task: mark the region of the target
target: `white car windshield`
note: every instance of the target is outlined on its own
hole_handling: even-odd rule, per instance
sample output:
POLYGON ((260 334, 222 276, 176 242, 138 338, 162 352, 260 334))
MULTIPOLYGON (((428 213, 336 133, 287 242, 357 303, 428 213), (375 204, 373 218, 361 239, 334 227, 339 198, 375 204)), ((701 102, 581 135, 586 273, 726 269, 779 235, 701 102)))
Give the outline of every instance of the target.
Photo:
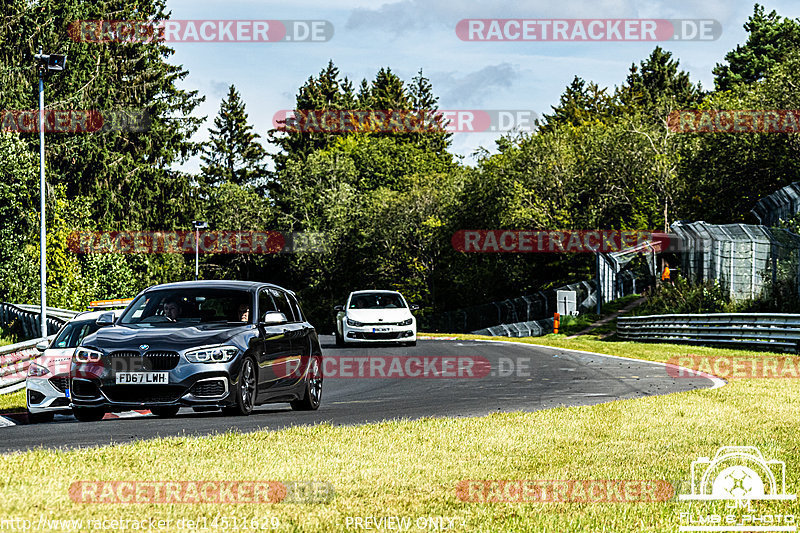
POLYGON ((362 293, 360 294, 352 295, 348 309, 379 309, 402 308, 406 307, 400 295, 389 293, 362 293))
POLYGON ((59 334, 52 345, 55 348, 73 348, 78 346, 84 337, 96 331, 99 327, 94 320, 82 320, 68 323, 59 334))

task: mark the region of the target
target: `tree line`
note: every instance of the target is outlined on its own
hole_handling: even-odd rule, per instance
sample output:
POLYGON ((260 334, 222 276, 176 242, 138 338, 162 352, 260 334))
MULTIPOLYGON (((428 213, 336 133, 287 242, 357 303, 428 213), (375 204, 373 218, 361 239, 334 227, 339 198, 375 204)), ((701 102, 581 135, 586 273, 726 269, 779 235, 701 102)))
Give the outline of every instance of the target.
MULTIPOLYGON (((78 0, 7 1, 0 9, 0 97, 3 109, 31 109, 38 105, 34 59, 39 47, 69 55, 68 70, 46 84, 48 109, 140 109, 151 119, 148 131, 111 131, 94 134, 47 134, 48 295, 50 305, 79 309, 92 299, 126 297, 153 283, 192 279, 194 257, 174 254, 74 254, 66 244, 75 230, 190 230, 193 220, 207 220, 212 229, 319 233, 325 236, 328 253, 210 255, 201 257, 201 277, 272 281, 298 291, 313 322, 328 328, 332 307, 354 289, 378 287, 400 290, 427 315, 550 288, 592 276, 592 258, 582 254, 464 254, 452 249, 450 237, 460 229, 663 229, 676 219, 703 220, 713 223, 751 222, 747 213, 760 198, 797 179, 797 134, 677 133, 667 125, 671 111, 690 109, 799 109, 795 87, 800 76, 800 23, 757 5, 745 25, 747 40, 726 54, 715 68, 713 90, 692 81, 673 54, 659 46, 632 66, 621 84, 610 89, 576 76, 534 132, 506 135, 497 141, 496 154, 484 149, 473 166, 451 151, 451 134, 445 131, 270 131, 265 139, 256 134, 240 94, 232 83, 209 130, 209 142, 199 143, 190 140, 204 122, 192 114, 205 96, 176 86, 189 72, 169 60, 174 51, 166 44, 74 42, 66 29, 72 20, 169 18, 164 0, 82 2, 78 0), (201 156, 199 173, 174 170, 191 157, 201 156)), ((38 302, 38 134, 0 132, 0 300, 38 302)), ((349 81, 332 60, 296 90, 295 109, 437 111, 439 98, 422 70, 406 81, 385 66, 371 80, 349 81)))

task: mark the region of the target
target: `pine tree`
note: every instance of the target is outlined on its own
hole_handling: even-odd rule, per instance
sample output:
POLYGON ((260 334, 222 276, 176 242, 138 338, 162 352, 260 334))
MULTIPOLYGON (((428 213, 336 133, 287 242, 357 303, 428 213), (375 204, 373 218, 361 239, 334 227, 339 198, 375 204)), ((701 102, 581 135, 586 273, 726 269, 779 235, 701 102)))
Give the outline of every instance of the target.
POLYGON ((679 60, 672 60, 672 53, 664 50, 658 45, 646 60, 641 61, 639 67, 632 63, 626 82, 618 91, 616 96, 623 106, 639 108, 649 114, 658 115, 662 110, 662 106, 667 105, 673 109, 685 107, 697 103, 701 100, 703 92, 700 86, 695 86, 690 80, 688 73, 679 69, 679 60))
POLYGON ((258 140, 260 136, 254 132, 248 121, 245 105, 234 85, 231 85, 226 99, 222 100, 219 113, 214 120, 214 128, 209 128, 210 140, 204 144, 201 170, 203 184, 214 186, 229 182, 240 186, 249 185, 264 185, 266 180, 265 158, 266 152, 258 140))
POLYGON ((754 13, 743 26, 749 33, 746 45, 737 45, 736 49, 727 53, 725 59, 728 64, 717 64, 713 70, 716 88, 720 90, 728 90, 738 83, 751 83, 762 79, 770 68, 779 63, 790 53, 800 48, 800 21, 779 16, 774 10, 766 15, 763 6, 755 4, 754 13))
MULTIPOLYGON (((423 75, 422 69, 420 69, 409 85, 409 98, 413 111, 423 113, 426 121, 423 125, 430 125, 435 129, 444 130, 445 126, 441 117, 436 115, 438 109, 438 97, 434 95, 432 85, 429 79, 423 75)), ((452 133, 444 131, 433 131, 413 135, 417 144, 425 146, 431 150, 438 151, 445 151, 451 144, 452 133)))
MULTIPOLYGON (((111 20, 169 20, 165 0, 87 2, 80 0, 7 0, 0 5, 0 97, 3 109, 29 109, 38 107, 34 56, 42 46, 44 53, 63 53, 67 55, 66 70, 45 81, 45 105, 51 109, 97 110, 107 118, 111 111, 145 119, 134 128, 112 126, 108 131, 66 135, 47 135, 46 152, 48 185, 63 185, 67 198, 87 198, 98 229, 138 228, 170 229, 186 225, 192 220, 190 179, 186 174, 171 170, 196 153, 199 147, 191 138, 203 120, 191 115, 203 98, 197 92, 180 89, 176 86, 189 72, 168 62, 174 50, 163 42, 108 44, 75 42, 70 26, 74 21, 111 20)), ((34 132, 19 134, 32 152, 38 153, 39 134, 34 132)))
POLYGON ((554 114, 550 115, 545 114, 546 124, 540 128, 544 131, 550 130, 557 124, 570 124, 576 126, 592 120, 604 120, 612 116, 614 109, 612 98, 606 93, 607 88, 600 88, 595 82, 590 82, 587 87, 585 80, 575 75, 573 80, 562 95, 558 106, 551 106, 554 114))

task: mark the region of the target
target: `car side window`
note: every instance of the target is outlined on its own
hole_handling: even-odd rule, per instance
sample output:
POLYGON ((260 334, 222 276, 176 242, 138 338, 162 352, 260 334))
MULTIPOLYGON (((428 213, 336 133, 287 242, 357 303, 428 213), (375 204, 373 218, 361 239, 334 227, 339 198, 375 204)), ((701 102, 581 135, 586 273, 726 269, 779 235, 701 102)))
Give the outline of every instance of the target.
POLYGON ((297 319, 294 315, 291 307, 287 298, 286 294, 281 291, 274 289, 268 289, 273 298, 278 311, 283 313, 286 317, 289 322, 297 321, 297 319))
POLYGON ((298 321, 303 321, 304 317, 298 303, 297 299, 292 295, 288 293, 288 298, 296 319, 298 321))
POLYGON ((267 312, 276 311, 278 310, 269 291, 267 289, 259 291, 258 302, 259 321, 263 321, 264 316, 267 312))

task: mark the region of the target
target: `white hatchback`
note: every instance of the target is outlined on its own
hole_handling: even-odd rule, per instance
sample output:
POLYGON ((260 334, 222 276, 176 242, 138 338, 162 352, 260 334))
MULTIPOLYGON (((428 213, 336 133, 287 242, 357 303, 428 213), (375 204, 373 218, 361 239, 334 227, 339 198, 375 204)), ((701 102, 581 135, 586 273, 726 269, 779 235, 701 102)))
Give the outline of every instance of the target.
POLYGON ((376 290, 352 291, 345 306, 338 305, 334 308, 337 312, 335 333, 337 345, 342 346, 349 343, 401 343, 412 346, 416 345, 417 326, 412 311, 419 309, 417 305, 409 305, 403 296, 398 291, 376 290))
MULTIPOLYGON (((29 364, 26 382, 26 403, 30 423, 51 421, 56 413, 67 414, 71 413, 69 383, 69 377, 71 361, 76 348, 86 336, 98 330, 101 326, 95 323, 100 316, 111 311, 103 310, 84 312, 77 315, 61 328, 52 342, 42 341, 35 347, 44 353, 29 364)), ((121 310, 113 310, 115 318, 121 314, 121 310)))

